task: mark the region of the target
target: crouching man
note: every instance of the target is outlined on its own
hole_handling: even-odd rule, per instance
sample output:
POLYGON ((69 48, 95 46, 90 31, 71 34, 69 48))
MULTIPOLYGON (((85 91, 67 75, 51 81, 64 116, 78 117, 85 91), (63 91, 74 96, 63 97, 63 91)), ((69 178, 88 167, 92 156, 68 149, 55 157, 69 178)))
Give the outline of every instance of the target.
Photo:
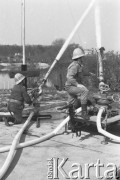
MULTIPOLYGON (((14 117, 12 122, 15 124, 19 124, 22 123, 22 112, 24 108, 24 103, 26 103, 30 105, 32 102, 30 97, 27 93, 27 91, 25 87, 25 76, 21 75, 23 74, 17 73, 15 76, 15 85, 12 90, 9 100, 8 105, 8 110, 11 114, 14 117)), ((9 120, 7 121, 9 122, 9 120)), ((9 123, 7 124, 9 125, 9 123)))

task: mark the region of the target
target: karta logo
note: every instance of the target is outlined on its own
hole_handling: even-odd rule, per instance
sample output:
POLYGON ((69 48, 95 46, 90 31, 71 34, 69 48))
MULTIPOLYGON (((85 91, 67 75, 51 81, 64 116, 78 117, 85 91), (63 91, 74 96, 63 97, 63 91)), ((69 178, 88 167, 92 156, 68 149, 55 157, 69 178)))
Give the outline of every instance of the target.
POLYGON ((71 165, 68 159, 69 158, 62 158, 53 157, 55 158, 48 159, 47 162, 48 169, 47 176, 48 179, 61 179, 60 177, 64 178, 65 179, 91 179, 90 176, 90 172, 91 170, 96 173, 94 174, 97 179, 103 179, 103 178, 107 179, 111 179, 115 178, 116 180, 116 175, 117 169, 116 165, 113 163, 108 163, 105 167, 104 164, 100 163, 100 162, 99 158, 96 163, 85 163, 83 168, 80 163, 72 163, 71 165), (107 170, 104 171, 103 175, 101 175, 101 168, 104 168, 104 166, 107 170), (69 166, 69 170, 68 168, 69 166))

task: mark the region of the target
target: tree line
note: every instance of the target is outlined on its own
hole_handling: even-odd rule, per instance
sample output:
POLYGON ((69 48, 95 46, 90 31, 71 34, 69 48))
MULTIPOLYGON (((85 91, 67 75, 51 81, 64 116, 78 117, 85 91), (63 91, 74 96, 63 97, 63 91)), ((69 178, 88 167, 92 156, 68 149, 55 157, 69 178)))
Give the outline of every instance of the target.
MULTIPOLYGON (((30 64, 42 62, 51 65, 54 60, 59 52, 64 42, 63 38, 58 40, 56 40, 50 45, 45 46, 41 45, 26 45, 26 50, 25 48, 26 54, 26 62, 30 64)), ((110 86, 112 90, 116 90, 119 91, 120 89, 120 58, 119 54, 114 52, 115 51, 110 51, 105 53, 105 57, 103 63, 104 73, 105 83, 106 83, 110 86)), ((58 77, 54 77, 54 73, 52 73, 51 77, 53 80, 54 84, 56 84, 56 86, 59 86, 55 83, 59 81, 60 86, 60 89, 63 89, 66 78, 65 78, 67 70, 68 65, 73 61, 71 61, 73 50, 77 47, 79 47, 79 45, 73 43, 68 46, 65 52, 58 63, 54 69, 58 75, 58 77), (57 78, 56 79, 56 80, 53 79, 57 78)), ((22 54, 22 46, 14 45, 0 45, 0 62, 8 62, 8 57, 13 57, 17 53, 22 54)), ((97 53, 94 52, 85 56, 84 64, 87 70, 96 74, 97 77, 98 71, 98 66, 97 53)), ((98 86, 98 78, 93 78, 92 76, 92 79, 87 77, 88 78, 84 78, 86 85, 92 88, 97 88, 98 86)), ((12 63, 13 62, 13 58, 9 58, 9 62, 12 63)), ((22 60, 22 58, 17 60, 17 62, 23 61, 22 60)))

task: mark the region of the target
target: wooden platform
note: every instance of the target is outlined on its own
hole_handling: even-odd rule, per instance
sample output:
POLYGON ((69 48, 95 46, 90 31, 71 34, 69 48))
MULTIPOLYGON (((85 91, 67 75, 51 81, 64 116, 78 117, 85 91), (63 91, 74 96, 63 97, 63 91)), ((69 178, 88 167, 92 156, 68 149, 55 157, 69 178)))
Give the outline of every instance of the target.
POLYGON ((11 116, 10 112, 0 112, 0 116, 7 116, 5 117, 11 116))
MULTIPOLYGON (((120 121, 120 115, 116 115, 118 116, 112 117, 107 119, 107 125, 109 125, 120 121)), ((96 124, 97 116, 91 116, 89 120, 87 121, 91 123, 89 124, 96 124)), ((85 120, 79 116, 77 116, 78 121, 85 122, 85 120)))
MULTIPOLYGON (((64 113, 60 113, 59 115, 61 116, 58 116, 58 112, 50 112, 52 113, 48 112, 47 113, 45 112, 39 112, 41 113, 37 116, 41 115, 42 116, 43 114, 43 117, 46 113, 46 115, 50 114, 49 115, 51 114, 51 116, 55 116, 54 119, 56 119, 56 120, 61 118, 62 117, 63 118, 64 117, 64 113)), ((107 119, 107 125, 109 125, 120 121, 120 115, 118 115, 107 119)), ((96 125, 96 122, 97 116, 90 116, 90 119, 87 121, 91 123, 89 124, 93 124, 96 125)), ((0 112, 0 117, 10 117, 11 116, 10 112, 0 112)), ((79 122, 84 123, 85 121, 79 114, 76 118, 79 122)), ((28 114, 26 114, 22 116, 24 117, 22 118, 27 118, 28 116, 28 114)))

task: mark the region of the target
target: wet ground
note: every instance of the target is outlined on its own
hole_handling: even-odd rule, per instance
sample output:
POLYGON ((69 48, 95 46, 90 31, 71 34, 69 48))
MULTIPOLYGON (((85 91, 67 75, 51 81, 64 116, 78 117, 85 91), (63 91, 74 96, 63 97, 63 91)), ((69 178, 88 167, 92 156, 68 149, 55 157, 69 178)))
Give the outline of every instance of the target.
MULTIPOLYGON (((97 131, 96 126, 92 125, 93 126, 83 127, 81 137, 74 136, 70 133, 64 135, 64 128, 61 129, 58 135, 46 141, 36 145, 17 150, 13 161, 5 176, 1 179, 4 180, 46 180, 52 177, 60 180, 69 179, 69 175, 71 175, 71 179, 76 176, 76 179, 83 179, 79 176, 83 175, 85 179, 97 180, 100 176, 102 177, 106 171, 112 169, 114 164, 115 165, 119 166, 120 162, 120 143, 112 142, 114 141, 109 140, 107 145, 100 144, 103 138, 97 131), (101 164, 99 171, 100 174, 96 174, 96 168, 97 164, 101 164), (76 169, 77 172, 72 174, 71 171, 76 169), (78 166, 81 171, 78 175, 78 166), (89 175, 88 172, 88 166, 92 166, 89 169, 89 175), (49 165, 51 164, 53 165, 54 162, 54 167, 49 165), (63 162, 63 166, 61 166, 63 162)), ((40 120, 40 127, 36 129, 36 122, 32 121, 28 129, 27 133, 22 135, 21 142, 35 139, 43 136, 48 133, 53 131, 63 120, 65 115, 61 114, 53 114, 53 118, 50 120, 40 120)), ((0 148, 5 146, 10 145, 13 139, 16 134, 20 129, 23 125, 17 125, 6 127, 3 122, 0 122, 0 148)), ((108 130, 116 135, 120 136, 120 125, 118 124, 110 127, 108 130)), ((8 152, 4 153, 0 153, 0 166, 1 168, 7 156, 8 152)))

